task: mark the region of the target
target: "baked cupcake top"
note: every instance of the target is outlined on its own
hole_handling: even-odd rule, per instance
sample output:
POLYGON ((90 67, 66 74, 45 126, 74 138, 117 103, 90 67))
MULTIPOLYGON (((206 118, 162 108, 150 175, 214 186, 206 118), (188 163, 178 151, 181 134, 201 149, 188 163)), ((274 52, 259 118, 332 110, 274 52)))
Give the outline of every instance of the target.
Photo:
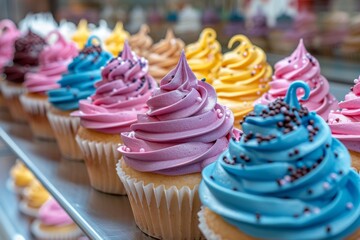
POLYGON ((0 21, 0 47, 1 45, 0 52, 0 73, 2 72, 2 68, 9 62, 13 59, 14 51, 15 49, 14 44, 16 40, 20 35, 20 33, 16 27, 16 26, 12 21, 8 19, 5 19, 0 21))
POLYGON ((60 226, 69 225, 74 223, 72 219, 70 217, 55 199, 51 198, 40 208, 39 213, 39 219, 41 223, 47 226, 60 226))
POLYGON ((123 28, 123 24, 122 22, 118 22, 114 28, 112 32, 109 37, 105 40, 105 49, 111 53, 115 57, 119 55, 119 54, 123 49, 125 41, 129 38, 129 33, 123 28))
POLYGON ((87 20, 83 19, 81 19, 78 25, 77 29, 74 34, 73 33, 72 39, 77 45, 78 49, 83 49, 90 35, 90 31, 88 27, 88 23, 87 20))
POLYGON ((160 40, 160 41, 152 46, 148 53, 147 57, 149 61, 150 68, 149 69, 150 73, 159 83, 161 79, 171 70, 175 67, 180 57, 181 50, 183 49, 185 45, 183 41, 179 38, 175 38, 173 31, 168 28, 165 39, 160 40))
POLYGON ((217 76, 219 70, 221 65, 221 60, 222 56, 220 43, 216 39, 217 36, 215 30, 209 28, 205 28, 201 33, 198 41, 187 46, 186 47, 186 57, 188 60, 189 66, 199 80, 200 79, 205 78, 207 82, 212 83, 217 76))
POLYGON ((260 48, 252 44, 246 36, 242 35, 234 35, 229 42, 228 47, 231 48, 238 42, 238 46, 223 55, 222 64, 217 79, 213 84, 218 96, 219 102, 229 107, 233 111, 235 118, 235 126, 239 126, 239 121, 248 113, 253 110, 253 102, 257 100, 262 95, 269 90, 269 86, 268 82, 271 80, 272 70, 267 61, 265 52, 260 48))
POLYGON ((116 134, 130 131, 130 125, 136 122, 138 113, 145 113, 148 109, 146 103, 157 86, 156 82, 148 73, 148 62, 143 58, 139 58, 136 54, 132 52, 127 42, 126 42, 123 50, 118 58, 114 58, 102 69, 102 81, 95 83, 96 91, 89 99, 80 101, 79 106, 79 111, 72 113, 72 116, 78 116, 81 120, 81 125, 85 128, 105 133, 116 134))
POLYGON ((58 88, 60 85, 56 82, 61 79, 61 75, 67 72, 67 67, 71 60, 79 53, 74 43, 70 42, 67 42, 61 34, 61 33, 55 30, 48 35, 46 39, 47 42, 51 42, 51 39, 54 35, 56 38, 55 42, 44 47, 43 51, 40 53, 39 60, 39 71, 32 73, 27 73, 25 77, 25 82, 24 84, 28 92, 33 93, 43 93, 50 90, 58 88))
POLYGON ((285 99, 278 99, 268 105, 256 105, 254 111, 247 116, 242 125, 243 133, 240 141, 231 140, 228 149, 219 157, 217 161, 204 169, 202 173, 203 179, 199 189, 199 195, 203 204, 214 212, 220 215, 229 223, 248 235, 261 239, 342 239, 360 227, 360 176, 351 169, 349 153, 339 141, 331 136, 331 132, 325 121, 314 112, 309 112, 306 107, 299 105, 296 92, 301 90, 305 94, 301 99, 306 100, 310 95, 310 88, 305 82, 297 81, 290 86, 285 99))
POLYGON ((161 80, 160 88, 155 90, 151 98, 147 101, 149 112, 138 115, 137 122, 131 125, 132 132, 122 134, 123 145, 118 149, 122 154, 127 165, 138 171, 145 172, 152 172, 167 175, 180 175, 200 172, 205 166, 214 161, 227 146, 233 127, 233 114, 229 109, 217 103, 215 90, 209 84, 197 80, 187 63, 184 52, 182 52, 178 65, 161 80))
MULTIPOLYGON (((329 112, 338 108, 338 102, 333 95, 329 94, 329 84, 326 78, 322 75, 321 75, 319 62, 306 50, 302 40, 300 40, 299 44, 295 51, 288 57, 275 64, 275 71, 273 76, 273 80, 270 84, 270 88, 269 92, 264 94, 261 99, 261 104, 267 104, 279 97, 284 97, 291 83, 297 80, 303 80, 310 86, 311 90, 309 100, 303 103, 310 111, 314 111, 323 118, 327 120, 329 112)), ((302 94, 300 91, 298 94, 302 94)))
POLYGON ((72 62, 68 66, 68 73, 66 73, 58 83, 62 88, 52 90, 48 92, 49 102, 55 107, 64 111, 74 110, 78 109, 78 103, 80 99, 85 99, 95 92, 94 82, 101 80, 101 68, 112 58, 111 54, 103 50, 100 44, 100 40, 92 35, 88 40, 83 50, 81 50, 78 56, 74 58, 72 62), (97 40, 99 44, 94 43, 94 40, 97 40))
POLYGON ((26 72, 33 71, 35 70, 39 63, 39 56, 41 52, 46 44, 46 41, 42 38, 34 33, 30 31, 25 35, 19 38, 15 41, 15 51, 12 65, 5 66, 4 71, 6 75, 6 80, 15 83, 24 83, 24 76, 26 72))
POLYGON ((25 189, 24 194, 25 200, 26 198, 27 205, 33 208, 39 208, 50 198, 50 194, 48 192, 41 184, 38 180, 33 180, 29 186, 25 189))
POLYGON ((333 136, 338 139, 349 149, 353 151, 360 152, 360 82, 359 78, 354 80, 355 85, 351 89, 350 93, 345 96, 345 100, 339 103, 339 109, 329 114, 328 123, 332 132, 333 136))
POLYGON ((131 36, 130 35, 129 42, 131 49, 139 56, 145 56, 147 51, 149 51, 153 43, 153 42, 152 38, 148 35, 150 31, 149 25, 143 24, 140 28, 139 32, 131 36))
POLYGON ((34 179, 34 175, 31 172, 22 162, 18 161, 17 161, 15 165, 11 168, 10 174, 13 181, 16 187, 25 187, 29 185, 34 179))

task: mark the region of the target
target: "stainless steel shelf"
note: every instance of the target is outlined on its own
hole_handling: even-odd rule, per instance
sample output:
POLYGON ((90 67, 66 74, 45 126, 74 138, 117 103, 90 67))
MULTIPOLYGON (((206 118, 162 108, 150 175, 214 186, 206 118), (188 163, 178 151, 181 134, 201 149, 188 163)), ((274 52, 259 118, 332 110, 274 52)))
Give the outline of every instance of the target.
POLYGON ((33 139, 28 126, 4 121, 0 121, 0 136, 12 150, 27 166, 68 213, 90 239, 150 239, 136 227, 133 217, 130 205, 126 196, 118 196, 101 193, 95 190, 90 187, 87 173, 84 163, 80 162, 68 161, 61 158, 55 142, 46 142, 33 139))

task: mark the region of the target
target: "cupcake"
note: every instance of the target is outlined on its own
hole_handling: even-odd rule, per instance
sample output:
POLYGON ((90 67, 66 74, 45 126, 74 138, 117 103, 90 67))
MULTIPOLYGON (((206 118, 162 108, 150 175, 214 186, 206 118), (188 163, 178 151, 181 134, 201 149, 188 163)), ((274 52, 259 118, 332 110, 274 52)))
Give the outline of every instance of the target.
POLYGON ((91 186, 100 191, 108 193, 126 195, 125 189, 118 178, 115 167, 121 156, 117 150, 118 146, 121 142, 120 134, 123 132, 129 132, 131 124, 135 123, 137 119, 137 114, 144 113, 148 111, 146 104, 154 89, 157 85, 155 81, 148 73, 148 65, 146 60, 135 55, 126 42, 123 50, 119 57, 113 59, 102 69, 102 79, 95 84, 96 90, 94 94, 87 100, 81 100, 79 104, 79 110, 70 115, 80 118, 80 127, 76 138, 84 157, 90 180, 91 186))
POLYGON ((70 217, 60 205, 51 197, 40 209, 38 218, 31 224, 31 231, 36 238, 40 240, 75 240, 83 235, 80 229, 73 221, 70 217))
POLYGON ((72 39, 76 44, 78 48, 79 49, 83 49, 86 44, 88 39, 90 35, 90 29, 89 31, 87 20, 83 19, 79 22, 77 29, 74 34, 73 33, 72 39))
POLYGON ((10 173, 10 178, 8 181, 7 185, 11 191, 15 192, 16 193, 20 196, 22 196, 24 189, 30 185, 34 179, 35 179, 33 174, 30 171, 23 163, 18 160, 17 160, 15 165, 11 168, 10 173))
MULTIPOLYGON (((304 81, 310 86, 311 90, 309 100, 303 103, 310 111, 314 111, 324 119, 327 120, 330 111, 338 108, 338 102, 333 95, 329 94, 329 84, 326 78, 320 73, 320 66, 317 60, 306 50, 302 40, 300 40, 299 44, 295 51, 291 55, 291 56, 284 59, 275 64, 275 71, 272 82, 270 82, 270 90, 261 97, 260 102, 263 104, 267 104, 279 97, 284 97, 291 83, 299 79, 304 81)), ((297 93, 301 95, 301 92, 297 93)))
POLYGON ((4 80, 5 76, 3 73, 3 67, 7 65, 8 61, 10 63, 13 58, 15 48, 14 47, 15 41, 20 35, 20 33, 16 27, 16 26, 12 21, 8 19, 5 19, 0 21, 0 47, 1 45, 0 52, 0 108, 6 108, 6 102, 1 91, 1 86, 3 83, 3 78, 4 80))
POLYGON ((264 13, 264 11, 260 8, 259 7, 257 11, 249 20, 249 24, 248 24, 246 33, 247 35, 251 40, 254 44, 264 49, 268 49, 268 41, 267 37, 269 33, 269 29, 267 25, 267 18, 264 13))
POLYGON ((150 49, 153 43, 153 42, 152 38, 148 35, 150 31, 150 30, 148 26, 149 25, 143 24, 140 29, 139 32, 131 36, 130 35, 129 42, 130 46, 133 51, 139 56, 144 57, 142 56, 146 56, 146 52, 150 49))
POLYGON ((46 44, 46 41, 42 38, 34 33, 29 31, 25 36, 21 37, 15 41, 15 51, 13 61, 13 63, 8 65, 4 68, 4 72, 6 76, 5 81, 2 85, 2 91, 6 100, 8 103, 7 105, 10 111, 12 118, 17 121, 22 122, 26 122, 26 114, 20 102, 19 97, 25 90, 23 83, 25 79, 25 74, 29 72, 34 72, 37 70, 39 63, 39 56, 41 52, 46 44))
POLYGON ((50 123, 55 135, 62 156, 68 159, 75 160, 81 160, 82 156, 81 152, 75 140, 75 137, 79 127, 80 122, 80 118, 70 116, 70 113, 79 108, 79 100, 85 99, 94 93, 95 91, 94 83, 101 79, 101 72, 100 68, 104 66, 111 57, 111 54, 103 50, 100 45, 96 45, 93 41, 97 39, 100 44, 100 40, 95 37, 90 37, 83 50, 81 50, 78 56, 74 58, 72 62, 68 66, 68 71, 58 82, 61 88, 48 91, 49 102, 51 106, 48 111, 47 115, 50 123))
POLYGON ((129 33, 123 28, 123 24, 122 22, 118 22, 109 37, 105 40, 104 45, 105 43, 105 49, 111 53, 115 57, 117 57, 122 50, 125 42, 129 37, 129 33))
POLYGON ((186 46, 186 57, 191 69, 194 73, 197 78, 201 79, 205 78, 207 82, 211 84, 214 81, 218 74, 221 64, 222 55, 221 50, 221 46, 216 39, 216 33, 213 29, 209 28, 205 28, 201 33, 198 41, 194 43, 190 44, 186 46))
POLYGON ((268 43, 271 50, 276 53, 286 54, 290 51, 292 51, 294 47, 292 43, 287 42, 283 40, 287 32, 289 32, 292 27, 294 21, 293 17, 289 15, 284 12, 277 17, 276 20, 275 26, 270 29, 269 32, 268 36, 269 40, 268 43))
POLYGON ((216 92, 209 84, 197 80, 186 61, 185 53, 182 52, 178 65, 161 80, 160 89, 157 89, 147 103, 149 109, 148 113, 138 115, 137 122, 131 125, 132 132, 122 134, 123 145, 118 148, 123 157, 123 161, 119 161, 117 168, 118 174, 126 189, 137 226, 144 232, 153 237, 163 239, 200 239, 201 235, 198 226, 196 215, 200 208, 198 192, 198 185, 201 179, 201 170, 216 159, 227 146, 229 139, 232 135, 233 115, 230 110, 216 102, 216 92))
POLYGON ((29 186, 24 189, 23 195, 24 197, 20 203, 19 206, 20 211, 25 214, 31 217, 37 217, 40 208, 50 197, 50 195, 47 191, 41 184, 40 182, 35 179, 34 179, 29 186))
POLYGON ((351 21, 348 34, 344 38, 339 51, 341 56, 348 59, 359 59, 360 47, 360 15, 356 15, 351 21))
POLYGON ((151 47, 147 56, 148 61, 150 66, 149 69, 150 74, 159 82, 166 74, 176 66, 177 62, 180 57, 180 53, 184 46, 184 42, 180 39, 175 37, 172 30, 168 28, 165 39, 160 40, 159 42, 155 44, 151 47))
POLYGON ((354 80, 355 86, 351 88, 351 91, 345 96, 345 100, 339 103, 339 109, 330 113, 329 115, 328 122, 333 136, 341 141, 348 149, 352 159, 352 166, 358 171, 360 171, 360 81, 360 77, 354 80))
POLYGON ((48 97, 45 92, 61 87, 57 82, 61 79, 62 74, 67 73, 67 65, 71 62, 72 58, 76 56, 78 52, 74 43, 67 42, 58 31, 53 31, 48 35, 46 39, 49 44, 44 48, 39 57, 39 70, 33 73, 26 73, 24 85, 26 88, 26 92, 20 98, 20 100, 24 109, 27 114, 27 118, 34 136, 41 139, 55 139, 53 132, 47 117, 47 111, 49 107, 48 97), (52 36, 57 38, 54 43, 50 44, 52 36))
POLYGON ((59 28, 58 29, 59 31, 62 35, 67 41, 71 41, 72 37, 74 34, 76 30, 76 25, 73 23, 64 19, 62 19, 59 24, 59 28))
POLYGON ((360 235, 360 176, 350 168, 350 156, 344 145, 339 141, 331 136, 331 132, 325 121, 314 112, 309 112, 306 107, 300 105, 297 98, 297 92, 301 90, 304 94, 302 99, 306 100, 311 94, 309 86, 305 82, 297 81, 290 86, 285 99, 278 99, 268 105, 256 105, 254 111, 247 116, 242 126, 244 133, 239 141, 230 141, 228 149, 219 156, 218 160, 205 168, 202 173, 203 179, 199 188, 200 199, 204 207, 199 214, 201 231, 207 239, 276 239, 280 240, 291 239, 358 239, 360 235))
POLYGON ((107 23, 106 20, 102 19, 99 22, 99 26, 93 30, 91 34, 97 37, 103 42, 109 37, 111 33, 111 29, 109 28, 107 23))
POLYGON ((229 42, 228 47, 231 48, 238 42, 238 46, 232 50, 224 54, 217 80, 213 84, 218 96, 218 101, 222 104, 228 107, 233 111, 235 119, 235 127, 240 128, 239 120, 240 122, 243 118, 243 117, 253 110, 253 103, 262 95, 269 90, 269 85, 268 83, 271 79, 272 71, 271 66, 267 63, 266 54, 262 49, 252 44, 248 38, 243 35, 234 35, 229 42))

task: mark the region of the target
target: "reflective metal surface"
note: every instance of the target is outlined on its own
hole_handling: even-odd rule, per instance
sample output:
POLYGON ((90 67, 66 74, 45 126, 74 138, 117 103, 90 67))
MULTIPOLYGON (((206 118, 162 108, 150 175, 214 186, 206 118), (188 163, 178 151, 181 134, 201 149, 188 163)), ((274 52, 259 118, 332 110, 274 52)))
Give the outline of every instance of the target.
POLYGON ((0 136, 14 152, 28 167, 62 206, 85 233, 92 239, 150 239, 137 228, 134 221, 130 205, 126 196, 118 196, 101 193, 95 190, 90 187, 86 169, 84 163, 65 160, 61 159, 59 151, 55 142, 48 142, 37 140, 32 138, 29 128, 25 125, 1 121, 0 124, 0 136))

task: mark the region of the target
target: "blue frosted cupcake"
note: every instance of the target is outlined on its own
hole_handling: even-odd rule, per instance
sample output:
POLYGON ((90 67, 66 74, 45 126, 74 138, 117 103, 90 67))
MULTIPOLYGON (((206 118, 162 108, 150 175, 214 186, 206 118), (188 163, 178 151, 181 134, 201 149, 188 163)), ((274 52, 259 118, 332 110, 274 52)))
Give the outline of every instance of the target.
POLYGON ((350 156, 344 145, 331 136, 330 130, 324 120, 314 112, 310 112, 297 101, 296 92, 301 91, 305 93, 304 100, 308 98, 310 90, 306 83, 298 81, 291 85, 284 100, 278 99, 268 105, 256 105, 254 111, 245 118, 242 127, 244 133, 239 141, 231 140, 228 148, 215 163, 209 165, 202 172, 203 180, 200 185, 199 194, 204 207, 199 214, 200 220, 200 228, 207 239, 358 239, 360 235, 360 176, 352 170, 350 156))
POLYGON ((58 83, 60 84, 61 88, 49 91, 48 94, 49 100, 51 107, 48 113, 48 118, 54 133, 63 157, 74 160, 81 160, 82 156, 81 152, 75 140, 75 138, 80 122, 80 118, 70 116, 70 113, 79 108, 79 100, 86 99, 95 92, 94 84, 101 79, 101 69, 112 57, 112 55, 101 48, 100 40, 96 37, 92 36, 88 40, 84 48, 77 57, 75 57, 68 67, 68 73, 63 75, 62 79, 58 83))

